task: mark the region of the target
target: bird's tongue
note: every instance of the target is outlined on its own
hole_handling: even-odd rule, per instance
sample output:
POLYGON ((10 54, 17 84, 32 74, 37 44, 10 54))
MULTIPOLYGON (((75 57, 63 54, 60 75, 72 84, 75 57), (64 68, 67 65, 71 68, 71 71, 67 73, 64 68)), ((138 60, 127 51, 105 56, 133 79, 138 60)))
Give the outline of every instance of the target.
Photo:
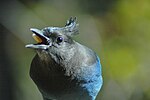
POLYGON ((51 47, 51 43, 49 42, 49 38, 43 35, 42 31, 34 28, 29 29, 33 32, 32 36, 37 43, 38 44, 29 44, 24 47, 30 48, 39 49, 45 49, 49 48, 50 45, 51 47))
POLYGON ((32 36, 34 40, 38 43, 42 43, 42 39, 37 35, 33 33, 32 36))
POLYGON ((40 44, 47 44, 47 43, 49 39, 48 37, 44 36, 42 32, 41 31, 37 29, 32 28, 30 29, 33 33, 32 36, 37 43, 40 44))

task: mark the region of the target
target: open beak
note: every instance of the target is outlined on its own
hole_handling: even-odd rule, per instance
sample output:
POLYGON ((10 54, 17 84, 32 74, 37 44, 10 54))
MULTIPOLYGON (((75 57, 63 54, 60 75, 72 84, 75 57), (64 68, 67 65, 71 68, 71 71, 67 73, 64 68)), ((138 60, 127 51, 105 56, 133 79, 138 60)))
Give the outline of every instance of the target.
POLYGON ((29 44, 24 47, 28 48, 39 49, 45 49, 43 50, 49 49, 47 48, 51 46, 50 39, 44 35, 43 35, 42 31, 34 28, 29 29, 33 32, 32 36, 37 43, 38 44, 29 44))

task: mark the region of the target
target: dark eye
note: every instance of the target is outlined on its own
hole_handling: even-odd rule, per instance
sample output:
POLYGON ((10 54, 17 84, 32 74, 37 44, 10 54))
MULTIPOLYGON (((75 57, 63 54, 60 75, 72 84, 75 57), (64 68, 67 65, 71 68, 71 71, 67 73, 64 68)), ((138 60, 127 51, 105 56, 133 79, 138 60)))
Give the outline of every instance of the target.
POLYGON ((57 37, 57 43, 59 43, 63 42, 63 37, 57 37))

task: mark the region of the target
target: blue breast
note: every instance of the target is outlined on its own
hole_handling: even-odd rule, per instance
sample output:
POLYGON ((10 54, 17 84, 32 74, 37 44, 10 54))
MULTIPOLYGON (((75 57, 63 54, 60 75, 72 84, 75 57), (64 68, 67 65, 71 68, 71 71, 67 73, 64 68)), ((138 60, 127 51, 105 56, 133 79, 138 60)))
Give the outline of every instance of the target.
POLYGON ((82 80, 81 87, 82 89, 83 87, 84 91, 86 91, 91 99, 91 100, 95 100, 96 97, 101 88, 103 83, 102 76, 101 67, 100 60, 97 56, 97 59, 95 63, 89 66, 82 69, 82 76, 81 74, 78 78, 80 79, 78 80, 82 80))

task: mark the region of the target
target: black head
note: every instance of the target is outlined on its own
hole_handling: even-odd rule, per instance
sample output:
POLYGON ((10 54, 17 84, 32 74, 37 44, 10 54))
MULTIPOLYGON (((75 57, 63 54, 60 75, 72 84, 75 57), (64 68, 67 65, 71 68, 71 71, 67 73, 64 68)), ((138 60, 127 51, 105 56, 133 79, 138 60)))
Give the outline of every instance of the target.
POLYGON ((37 42, 37 44, 30 44, 25 46, 28 48, 36 49, 38 51, 47 51, 51 53, 49 54, 56 55, 60 55, 65 53, 65 51, 67 51, 71 50, 72 47, 73 49, 73 45, 75 42, 72 38, 72 36, 76 35, 77 33, 78 35, 78 24, 76 24, 76 17, 74 18, 71 17, 67 22, 65 26, 66 27, 47 27, 41 30, 33 28, 29 29, 33 32, 33 37, 37 42))

